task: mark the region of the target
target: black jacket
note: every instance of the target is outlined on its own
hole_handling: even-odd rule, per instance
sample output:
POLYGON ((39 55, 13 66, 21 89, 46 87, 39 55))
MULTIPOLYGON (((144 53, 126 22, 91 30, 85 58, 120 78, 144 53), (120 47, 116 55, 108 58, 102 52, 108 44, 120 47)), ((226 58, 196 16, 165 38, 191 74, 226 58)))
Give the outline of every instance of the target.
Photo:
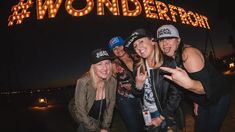
MULTIPOLYGON (((150 72, 150 77, 152 84, 152 88, 155 99, 155 102, 159 111, 161 115, 165 117, 166 119, 173 116, 179 106, 182 96, 181 98, 181 93, 178 89, 176 84, 175 84, 169 80, 163 77, 164 74, 168 74, 165 72, 164 72, 158 68, 156 69, 151 69, 150 72)), ((164 57, 164 62, 161 66, 174 68, 176 67, 176 63, 175 62, 172 58, 165 56, 164 57)), ((144 88, 140 91, 142 91, 142 97, 143 95, 144 88)))

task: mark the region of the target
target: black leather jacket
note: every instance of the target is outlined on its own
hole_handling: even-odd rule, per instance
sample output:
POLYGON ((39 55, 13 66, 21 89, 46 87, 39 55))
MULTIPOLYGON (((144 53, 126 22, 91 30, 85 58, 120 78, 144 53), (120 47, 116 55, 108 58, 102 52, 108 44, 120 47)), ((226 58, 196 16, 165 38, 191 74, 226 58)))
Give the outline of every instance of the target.
MULTIPOLYGON (((158 68, 156 69, 151 69, 150 72, 150 77, 152 84, 152 88, 155 99, 155 102, 160 113, 160 114, 166 118, 167 118, 174 115, 175 112, 179 106, 181 99, 182 99, 181 94, 181 93, 177 87, 178 86, 169 80, 163 77, 164 74, 168 74, 165 72, 164 72, 158 68)), ((174 68, 176 67, 176 63, 175 62, 172 58, 165 56, 164 57, 164 62, 161 66, 174 68)), ((142 91, 142 97, 144 92, 144 87, 141 91, 142 91)))

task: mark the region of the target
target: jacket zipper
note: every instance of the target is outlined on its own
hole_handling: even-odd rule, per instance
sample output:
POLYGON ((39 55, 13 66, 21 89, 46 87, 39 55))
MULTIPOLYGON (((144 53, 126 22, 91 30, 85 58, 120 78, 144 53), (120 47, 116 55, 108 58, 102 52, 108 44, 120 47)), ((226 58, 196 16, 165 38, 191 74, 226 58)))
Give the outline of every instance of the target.
MULTIPOLYGON (((152 89, 155 95, 156 99, 157 102, 155 102, 159 105, 156 105, 160 107, 160 111, 162 111, 162 109, 159 99, 158 95, 155 88, 156 88, 155 83, 154 82, 155 78, 153 70, 151 70, 151 72, 153 76, 152 82, 153 86, 153 89, 152 89)), ((159 70, 157 70, 157 82, 158 88, 160 88, 159 85, 159 70)))

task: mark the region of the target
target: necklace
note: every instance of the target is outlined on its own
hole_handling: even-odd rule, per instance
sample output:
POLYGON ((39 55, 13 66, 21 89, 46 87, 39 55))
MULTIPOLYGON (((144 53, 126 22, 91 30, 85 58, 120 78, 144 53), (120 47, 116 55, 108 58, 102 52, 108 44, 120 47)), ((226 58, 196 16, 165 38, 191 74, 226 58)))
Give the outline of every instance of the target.
POLYGON ((101 85, 97 87, 96 92, 96 100, 100 100, 104 99, 105 93, 104 94, 105 90, 103 86, 105 85, 101 85))

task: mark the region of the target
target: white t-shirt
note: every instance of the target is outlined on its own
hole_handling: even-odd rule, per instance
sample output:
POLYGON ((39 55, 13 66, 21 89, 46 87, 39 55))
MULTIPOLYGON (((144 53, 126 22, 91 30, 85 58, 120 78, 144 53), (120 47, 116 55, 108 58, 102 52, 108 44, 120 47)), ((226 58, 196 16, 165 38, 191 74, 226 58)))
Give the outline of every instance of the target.
MULTIPOLYGON (((151 88, 151 79, 148 77, 147 77, 144 83, 144 87, 143 85, 144 90, 144 94, 143 99, 144 107, 148 109, 150 112, 154 112, 158 110, 156 106, 154 97, 153 92, 151 88)), ((149 76, 150 74, 150 69, 151 69, 146 62, 146 66, 147 70, 149 76)))

